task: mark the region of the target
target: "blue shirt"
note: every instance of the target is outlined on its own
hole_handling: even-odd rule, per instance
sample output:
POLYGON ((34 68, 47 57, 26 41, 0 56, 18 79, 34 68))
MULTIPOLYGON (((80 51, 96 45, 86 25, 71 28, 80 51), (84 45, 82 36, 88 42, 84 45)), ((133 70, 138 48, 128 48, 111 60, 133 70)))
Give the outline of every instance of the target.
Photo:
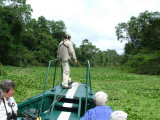
POLYGON ((96 107, 87 111, 87 113, 79 120, 109 120, 112 112, 114 111, 108 106, 96 106, 96 107))

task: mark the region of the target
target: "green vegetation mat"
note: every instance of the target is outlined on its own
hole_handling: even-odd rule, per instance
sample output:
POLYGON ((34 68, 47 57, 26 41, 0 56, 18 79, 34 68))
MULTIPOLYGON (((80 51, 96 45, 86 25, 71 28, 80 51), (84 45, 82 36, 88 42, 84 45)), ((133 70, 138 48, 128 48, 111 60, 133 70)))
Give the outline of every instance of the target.
MULTIPOLYGON (((91 73, 92 87, 94 91, 95 92, 99 91, 103 91, 107 93, 109 97, 108 98, 108 102, 105 104, 109 106, 114 110, 122 110, 128 113, 128 120, 160 120, 160 76, 142 75, 135 74, 129 73, 124 72, 116 68, 91 68, 91 73)), ((4 79, 8 79, 12 80, 16 83, 15 94, 14 96, 18 104, 19 103, 23 101, 38 94, 43 92, 44 85, 46 78, 47 71, 48 67, 22 67, 4 66, 4 69, 7 71, 8 75, 4 76, 0 76, 0 82, 4 79)), ((86 79, 86 68, 80 67, 72 67, 71 70, 71 77, 73 81, 84 83, 86 79)), ((48 83, 47 88, 48 89, 52 88, 54 71, 54 68, 51 68, 49 75, 48 83)), ((56 85, 60 83, 61 83, 60 66, 57 70, 56 83, 56 85)))

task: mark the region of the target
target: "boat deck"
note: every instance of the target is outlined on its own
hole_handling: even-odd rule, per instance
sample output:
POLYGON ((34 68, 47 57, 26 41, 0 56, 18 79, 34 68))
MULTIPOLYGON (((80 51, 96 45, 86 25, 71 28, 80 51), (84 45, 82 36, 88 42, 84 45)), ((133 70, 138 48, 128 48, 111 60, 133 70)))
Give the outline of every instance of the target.
POLYGON ((42 93, 32 98, 30 98, 23 102, 18 105, 19 110, 18 112, 18 116, 23 116, 22 114, 25 110, 27 113, 31 110, 28 109, 33 109, 40 110, 42 106, 42 112, 41 116, 42 120, 80 120, 80 119, 85 113, 85 109, 86 103, 87 105, 87 110, 91 109, 91 108, 95 107, 94 98, 94 93, 90 94, 91 92, 89 87, 88 86, 88 91, 85 83, 81 83, 75 82, 71 84, 68 85, 73 87, 70 89, 64 89, 60 84, 49 90, 45 92, 44 96, 44 100, 43 105, 42 105, 42 99, 43 95, 42 93), (86 96, 87 94, 87 98, 86 100, 86 96), (87 103, 86 102, 87 99, 87 103))
MULTIPOLYGON (((70 89, 63 89, 61 85, 57 85, 54 89, 50 89, 48 94, 54 94, 54 96, 56 96, 53 102, 55 103, 52 107, 51 111, 45 114, 43 114, 43 119, 52 120, 78 120, 80 119, 82 115, 81 116, 81 109, 83 109, 82 111, 85 111, 84 108, 86 97, 86 84, 74 82, 75 83, 68 85, 73 87, 70 89), (57 99, 59 100, 56 100, 57 99)), ((93 100, 94 94, 88 94, 88 100, 91 99, 93 104, 93 100)), ((88 87, 88 92, 90 92, 90 90, 88 87)))
MULTIPOLYGON (((66 89, 62 88, 62 86, 60 84, 55 87, 54 89, 49 89, 52 91, 49 91, 53 94, 62 95, 66 97, 67 98, 72 98, 70 99, 77 98, 81 98, 79 97, 84 98, 86 98, 86 84, 84 83, 85 84, 81 83, 75 82, 71 84, 68 86, 72 86, 72 88, 70 89, 66 89)), ((92 98, 95 97, 91 94, 88 94, 89 99, 90 98, 92 98)), ((90 92, 90 88, 88 86, 88 92, 90 92)))
POLYGON ((60 84, 54 87, 56 71, 57 66, 58 62, 58 59, 53 59, 55 60, 50 60, 49 63, 46 79, 46 81, 44 87, 43 93, 40 94, 34 97, 28 99, 19 104, 18 105, 18 117, 26 118, 27 117, 31 117, 35 119, 40 116, 42 120, 80 120, 80 119, 85 113, 88 110, 95 107, 96 106, 94 102, 94 93, 91 88, 90 69, 90 64, 88 60, 87 65, 87 72, 86 83, 81 83, 75 82, 71 84, 68 85, 73 87, 70 89, 63 89, 61 85, 60 84), (50 67, 52 62, 55 62, 55 69, 53 83, 53 88, 52 88, 47 91, 46 90, 46 86, 47 84, 50 67))

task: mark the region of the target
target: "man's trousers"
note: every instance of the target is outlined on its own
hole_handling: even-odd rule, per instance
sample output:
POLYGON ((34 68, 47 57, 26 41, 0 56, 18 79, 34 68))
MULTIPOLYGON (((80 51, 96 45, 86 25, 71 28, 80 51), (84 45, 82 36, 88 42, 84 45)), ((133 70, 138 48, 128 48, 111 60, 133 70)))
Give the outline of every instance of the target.
POLYGON ((68 83, 72 82, 71 81, 70 74, 70 68, 69 61, 62 61, 63 77, 62 84, 63 89, 64 88, 67 88, 68 87, 68 83))

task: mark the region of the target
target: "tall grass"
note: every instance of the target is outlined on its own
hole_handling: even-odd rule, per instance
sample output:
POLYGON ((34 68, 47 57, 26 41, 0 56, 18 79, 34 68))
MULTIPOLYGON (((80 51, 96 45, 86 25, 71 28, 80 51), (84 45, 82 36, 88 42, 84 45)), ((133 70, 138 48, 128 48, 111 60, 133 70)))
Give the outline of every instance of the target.
MULTIPOLYGON (((160 120, 160 76, 142 75, 127 73, 115 68, 91 68, 91 72, 92 88, 95 92, 99 91, 103 91, 107 93, 109 97, 108 98, 108 102, 105 104, 109 106, 114 110, 122 110, 128 113, 128 120, 160 120)), ((15 81, 16 85, 15 91, 15 95, 14 96, 18 104, 19 103, 23 101, 38 94, 43 92, 44 85, 46 78, 47 71, 47 67, 26 67, 28 68, 18 67, 6 66, 3 68, 7 71, 8 75, 4 76, 0 76, 0 81, 4 79, 9 79, 15 81)), ((71 77, 73 81, 75 81, 83 83, 86 81, 86 68, 78 67, 72 67, 71 70, 71 77)), ((52 88, 53 84, 54 67, 53 69, 52 67, 49 76, 47 88, 48 89, 52 88)), ((57 70, 56 83, 56 85, 60 83, 61 83, 61 75, 60 66, 57 70)))

